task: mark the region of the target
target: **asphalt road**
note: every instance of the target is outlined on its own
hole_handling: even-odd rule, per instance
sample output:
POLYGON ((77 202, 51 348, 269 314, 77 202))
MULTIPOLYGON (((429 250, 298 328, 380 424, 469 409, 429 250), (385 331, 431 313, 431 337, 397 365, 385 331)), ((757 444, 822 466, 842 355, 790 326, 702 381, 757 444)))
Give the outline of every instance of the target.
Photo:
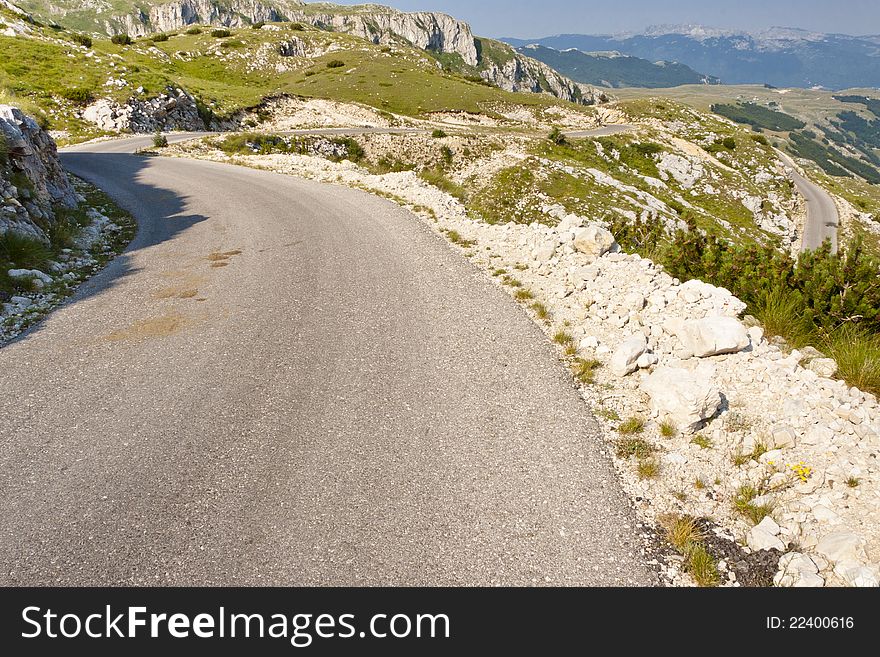
POLYGON ((797 171, 791 158, 783 153, 777 151, 785 164, 790 177, 807 203, 807 216, 801 246, 801 251, 817 249, 826 239, 830 239, 833 251, 837 251, 837 234, 839 223, 839 214, 833 199, 825 190, 808 180, 797 171))
POLYGON ((631 131, 633 126, 625 124, 610 124, 598 128, 580 131, 567 131, 563 134, 569 138, 583 138, 607 136, 631 131))
POLYGON ((596 425, 543 335, 509 297, 404 209, 366 193, 227 164, 129 155, 151 139, 134 138, 71 148, 62 155, 65 166, 103 188, 139 218, 140 231, 129 250, 42 324, 0 351, 0 584, 265 585, 594 585, 651 584, 655 580, 642 561, 634 518, 603 448, 596 425))

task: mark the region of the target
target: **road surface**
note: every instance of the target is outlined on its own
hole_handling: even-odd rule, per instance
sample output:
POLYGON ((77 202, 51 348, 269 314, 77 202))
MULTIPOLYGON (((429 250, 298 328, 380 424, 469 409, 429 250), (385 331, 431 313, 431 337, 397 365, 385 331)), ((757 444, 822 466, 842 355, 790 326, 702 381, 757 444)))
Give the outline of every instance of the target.
POLYGON ((562 134, 569 138, 584 138, 608 136, 628 132, 634 129, 633 126, 625 124, 610 124, 597 128, 588 130, 576 131, 567 131, 562 134))
POLYGON ((140 232, 128 251, 82 287, 74 299, 0 353, 0 584, 261 585, 644 585, 655 581, 640 557, 636 523, 602 444, 597 427, 543 335, 513 300, 404 209, 367 193, 224 164, 129 154, 151 142, 144 137, 79 146, 62 154, 65 167, 103 187, 140 220, 140 232))
POLYGON ((827 239, 831 240, 832 251, 837 252, 837 234, 839 223, 839 214, 833 199, 826 191, 800 174, 789 156, 781 152, 777 151, 785 164, 790 177, 805 200, 807 205, 807 216, 801 244, 801 251, 815 250, 827 239))

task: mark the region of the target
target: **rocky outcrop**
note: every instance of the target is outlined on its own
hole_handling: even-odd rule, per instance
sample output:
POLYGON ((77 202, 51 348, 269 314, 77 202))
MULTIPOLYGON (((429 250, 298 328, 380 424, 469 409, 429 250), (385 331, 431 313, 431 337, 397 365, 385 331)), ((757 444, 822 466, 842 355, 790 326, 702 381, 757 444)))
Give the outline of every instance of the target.
POLYGON ((179 130, 198 131, 205 130, 206 126, 198 111, 195 99, 188 93, 178 88, 168 87, 164 93, 147 100, 132 98, 125 103, 120 103, 106 99, 101 99, 88 106, 83 112, 84 119, 107 131, 128 131, 138 133, 147 133, 159 130, 179 130))
POLYGON ((263 21, 281 21, 286 19, 285 11, 289 7, 299 7, 302 3, 297 0, 286 0, 282 2, 272 2, 270 6, 254 0, 225 0, 221 3, 216 0, 176 0, 150 7, 147 11, 140 9, 135 13, 112 16, 104 21, 105 30, 111 34, 126 33, 133 36, 139 36, 151 33, 176 30, 191 24, 201 24, 237 28, 263 21))
POLYGON ((318 15, 308 12, 292 12, 290 19, 323 28, 355 35, 375 43, 391 43, 395 37, 402 38, 421 49, 435 52, 460 55, 465 63, 471 66, 478 65, 478 54, 474 36, 469 25, 445 14, 430 12, 420 12, 408 13, 385 7, 373 7, 377 11, 328 13, 318 15))
POLYGON ((567 101, 588 105, 597 103, 598 97, 592 88, 575 82, 563 76, 548 65, 515 52, 511 49, 512 57, 505 62, 483 62, 485 69, 480 73, 481 77, 492 84, 507 91, 516 92, 548 93, 567 101))
POLYGON ((55 143, 43 129, 33 119, 14 107, 0 104, 0 235, 10 230, 46 240, 46 232, 54 218, 54 208, 59 205, 71 208, 77 206, 77 197, 59 161, 55 143))

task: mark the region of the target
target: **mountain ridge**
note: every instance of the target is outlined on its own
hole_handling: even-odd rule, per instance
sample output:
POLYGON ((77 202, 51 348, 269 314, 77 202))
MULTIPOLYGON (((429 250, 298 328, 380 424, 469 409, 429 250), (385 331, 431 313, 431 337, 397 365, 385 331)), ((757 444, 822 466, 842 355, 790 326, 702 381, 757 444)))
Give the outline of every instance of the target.
POLYGON ((565 34, 529 39, 501 38, 504 42, 519 48, 533 43, 559 50, 573 48, 586 52, 613 50, 652 61, 663 60, 675 61, 720 79, 726 84, 770 84, 774 86, 807 88, 822 87, 834 90, 856 87, 880 87, 880 37, 872 35, 858 36, 819 33, 795 28, 776 27, 761 31, 751 32, 694 26, 655 26, 640 33, 609 35, 565 34))

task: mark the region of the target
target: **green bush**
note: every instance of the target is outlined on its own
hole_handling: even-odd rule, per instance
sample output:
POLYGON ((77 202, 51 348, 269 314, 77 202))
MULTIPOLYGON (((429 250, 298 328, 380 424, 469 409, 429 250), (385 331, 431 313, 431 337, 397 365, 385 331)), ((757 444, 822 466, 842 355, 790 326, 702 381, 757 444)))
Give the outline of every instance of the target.
POLYGON ((168 146, 168 142, 167 137, 163 134, 157 130, 153 137, 153 146, 157 148, 163 148, 168 146))
POLYGON ((231 36, 230 30, 226 29, 213 29, 210 34, 212 37, 219 38, 225 38, 231 36))
POLYGON ((294 31, 304 31, 305 27, 301 24, 296 22, 290 24, 289 29, 290 29, 294 31))
POLYGON ((239 48, 245 45, 242 41, 235 39, 230 39, 221 43, 221 48, 239 48))
POLYGON ((116 34, 111 37, 111 43, 118 45, 131 45, 132 41, 131 37, 127 34, 116 34))
POLYGON ((150 39, 154 42, 164 42, 169 40, 169 35, 162 33, 151 35, 150 39))
POLYGON ((441 129, 434 129, 431 134, 432 138, 444 138, 448 136, 446 132, 441 129))
POLYGON ((346 159, 350 160, 352 162, 358 162, 363 158, 365 154, 363 149, 357 140, 351 137, 342 137, 331 139, 332 143, 342 146, 345 148, 347 155, 346 159))
POLYGON ((335 59, 327 62, 326 66, 331 69, 336 68, 340 68, 345 66, 344 62, 340 60, 335 59))
POLYGON ((91 102, 94 97, 91 90, 83 88, 71 88, 62 90, 61 95, 64 98, 72 102, 80 104, 86 104, 91 102))
POLYGON ((254 23, 251 25, 251 29, 259 30, 260 29, 265 25, 265 21, 261 21, 254 23))
POLYGON ((74 33, 70 35, 72 41, 87 48, 91 48, 93 44, 92 38, 84 34, 74 33))
POLYGON ((191 27, 186 30, 186 34, 191 35, 197 35, 202 33, 202 29, 201 28, 197 26, 192 26, 194 27, 191 27))
POLYGON ((553 143, 557 145, 563 145, 567 142, 565 136, 562 132, 559 127, 554 127, 548 135, 548 139, 553 143))

